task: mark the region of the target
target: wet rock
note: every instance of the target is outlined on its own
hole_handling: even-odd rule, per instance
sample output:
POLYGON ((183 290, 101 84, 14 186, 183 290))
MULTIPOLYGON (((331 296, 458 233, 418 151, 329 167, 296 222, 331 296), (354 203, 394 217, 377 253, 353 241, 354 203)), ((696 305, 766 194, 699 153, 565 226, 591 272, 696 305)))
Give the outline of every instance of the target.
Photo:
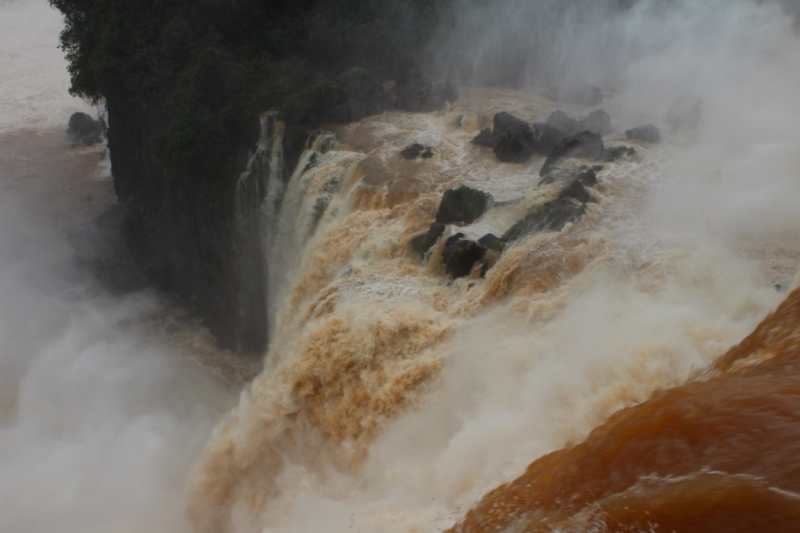
POLYGON ((630 157, 635 156, 636 152, 634 148, 626 146, 615 146, 617 147, 612 147, 606 150, 604 156, 604 160, 608 162, 612 162, 625 157, 630 157))
POLYGON ((549 170, 549 172, 540 180, 539 185, 546 185, 556 183, 563 183, 570 184, 576 180, 586 186, 594 186, 597 182, 596 171, 587 167, 582 166, 580 170, 576 171, 572 169, 556 166, 549 170))
POLYGON ((501 161, 506 162, 521 163, 530 158, 535 152, 536 143, 534 130, 530 124, 506 112, 501 112, 494 116, 493 130, 483 129, 471 142, 478 145, 490 147, 494 149, 496 157, 501 161))
POLYGON ((551 90, 548 94, 549 99, 556 101, 592 106, 600 104, 603 100, 603 94, 599 88, 582 82, 571 82, 565 84, 558 88, 551 90))
POLYGON ((562 111, 558 110, 549 115, 546 123, 540 126, 537 138, 537 152, 545 156, 549 155, 566 139, 572 135, 578 133, 581 124, 562 111))
POLYGON ((424 256, 435 244, 444 233, 445 229, 445 225, 439 222, 435 222, 430 226, 428 231, 412 237, 409 244, 411 249, 421 256, 424 256))
POLYGON ((482 245, 472 240, 464 239, 464 234, 458 233, 448 238, 446 241, 442 257, 447 273, 455 278, 469 276, 473 268, 486 254, 488 249, 482 245))
POLYGON ((494 148, 495 157, 502 162, 511 163, 523 163, 535 154, 535 141, 532 129, 520 135, 507 131, 502 135, 494 148))
POLYGON ((505 246, 505 244, 500 237, 490 233, 485 235, 478 240, 478 243, 490 250, 493 250, 498 252, 502 252, 505 246))
POLYGON ((502 240, 506 242, 510 242, 530 234, 547 231, 561 231, 567 223, 578 222, 585 212, 585 204, 576 202, 568 198, 560 198, 541 205, 535 206, 529 210, 525 217, 516 223, 503 235, 502 240))
POLYGON ((489 128, 484 128, 476 137, 471 140, 471 143, 481 146, 492 148, 496 145, 497 141, 494 137, 492 130, 489 128))
POLYGON ((581 130, 588 131, 602 136, 607 135, 613 132, 610 114, 601 109, 592 112, 580 122, 579 126, 581 130))
POLYGON ((482 215, 487 210, 493 205, 493 197, 489 194, 466 186, 462 186, 455 189, 446 190, 443 196, 436 217, 436 222, 447 224, 453 223, 458 224, 470 224, 482 215))
POLYGON ((597 184, 597 178, 596 171, 602 170, 603 166, 596 166, 591 169, 585 171, 580 174, 577 179, 579 182, 585 186, 593 186, 597 184))
POLYGON ((418 143, 414 143, 401 151, 400 154, 404 159, 411 160, 415 159, 419 157, 425 158, 429 158, 433 157, 432 148, 418 143))
POLYGON ((603 157, 604 151, 602 136, 586 131, 574 135, 564 140, 547 158, 540 172, 540 176, 545 176, 561 159, 570 158, 599 159, 603 157))
POLYGON ((103 137, 104 129, 102 122, 94 119, 86 113, 78 112, 72 115, 69 120, 67 132, 72 146, 80 144, 87 146, 101 142, 103 137))
POLYGON ((676 98, 670 106, 664 116, 664 121, 669 127, 671 133, 676 133, 680 131, 691 131, 696 129, 702 117, 703 109, 703 102, 698 98, 686 95, 676 98))
POLYGON ((649 124, 630 129, 625 132, 628 139, 635 140, 639 140, 653 144, 658 144, 661 140, 660 131, 655 125, 649 124))
POLYGON ((573 199, 585 204, 586 203, 596 203, 596 201, 586 189, 580 178, 575 180, 559 194, 559 199, 573 199))

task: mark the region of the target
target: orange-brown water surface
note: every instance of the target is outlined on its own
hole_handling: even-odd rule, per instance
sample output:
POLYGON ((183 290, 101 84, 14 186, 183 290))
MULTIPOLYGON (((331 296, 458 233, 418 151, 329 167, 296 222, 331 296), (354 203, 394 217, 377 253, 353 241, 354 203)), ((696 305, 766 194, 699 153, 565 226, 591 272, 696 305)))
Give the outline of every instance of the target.
POLYGON ((698 532, 725 531, 763 531, 788 532, 800 530, 800 290, 796 290, 746 339, 723 356, 708 371, 680 387, 658 393, 648 401, 615 414, 582 442, 547 455, 534 462, 521 477, 489 493, 451 532, 464 533, 495 531, 531 532, 596 530, 618 532, 659 531, 698 532))

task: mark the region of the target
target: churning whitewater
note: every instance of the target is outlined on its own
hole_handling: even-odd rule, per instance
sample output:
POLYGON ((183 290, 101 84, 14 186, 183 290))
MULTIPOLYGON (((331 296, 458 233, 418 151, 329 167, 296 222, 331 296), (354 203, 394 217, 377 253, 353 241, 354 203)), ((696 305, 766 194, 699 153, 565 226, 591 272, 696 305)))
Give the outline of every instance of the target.
MULTIPOLYGON (((440 531, 454 524, 491 489, 520 475, 533 460, 564 446, 579 443, 614 413, 691 379, 748 334, 785 295, 795 276, 799 248, 797 212, 800 126, 794 113, 800 55, 791 22, 777 7, 740 2, 673 3, 666 7, 646 2, 621 18, 583 30, 591 35, 622 31, 616 43, 632 63, 607 65, 617 84, 601 106, 611 114, 615 132, 604 137, 607 147, 631 146, 636 153, 602 165, 583 218, 558 232, 540 233, 512 244, 487 271, 452 280, 441 262, 447 239, 458 232, 473 240, 487 234, 502 235, 532 207, 557 198, 565 183, 538 184, 542 158, 527 164, 499 164, 491 151, 469 142, 500 111, 538 123, 558 109, 580 119, 595 108, 550 101, 545 90, 471 89, 444 112, 429 114, 390 112, 349 125, 316 140, 265 217, 277 231, 270 252, 283 260, 272 273, 277 317, 263 373, 242 396, 239 407, 216 430, 191 480, 188 514, 198 531, 440 531), (444 191, 462 184, 492 194, 495 206, 471 225, 451 225, 424 258, 414 254, 410 241, 433 222, 444 191), (630 141, 621 131, 650 121, 660 125, 671 102, 682 93, 703 101, 696 127, 667 133, 661 145, 630 141), (432 147, 433 158, 407 161, 398 152, 413 142, 432 147)), ((647 530, 654 525, 577 518, 581 506, 553 514, 509 507, 504 521, 478 519, 464 531, 647 530)), ((562 165, 576 169, 587 161, 572 159, 562 165)), ((676 466, 692 451, 671 457, 676 466)), ((698 463, 697 475, 712 465, 698 463)))
MULTIPOLYGON (((644 2, 605 20, 571 20, 560 42, 562 76, 601 81, 606 97, 599 107, 553 101, 534 78, 527 88, 467 87, 443 112, 389 112, 320 132, 310 139, 293 175, 286 176, 279 116, 264 112, 259 146, 239 184, 243 195, 259 173, 268 187, 261 210, 269 266, 270 344, 261 372, 233 403, 239 379, 225 379, 236 365, 198 340, 211 343, 197 328, 173 337, 149 327, 166 311, 153 294, 112 298, 70 270, 74 253, 44 213, 54 205, 30 190, 18 148, 0 150, 0 306, 0 529, 21 532, 148 531, 218 533, 573 531, 795 531, 800 527, 797 381, 800 296, 793 290, 800 256, 800 123, 795 102, 800 86, 800 45, 791 21, 777 4, 734 0, 644 2), (558 109, 579 120, 601 107, 611 116, 613 131, 603 136, 605 148, 626 147, 616 160, 563 159, 555 175, 574 176, 596 167, 582 215, 555 231, 532 233, 493 251, 467 275, 453 279, 442 262, 448 240, 460 232, 466 240, 505 234, 536 207, 561 198, 568 181, 540 179, 544 157, 503 165, 490 149, 469 142, 501 112, 540 124, 558 109), (428 251, 419 255, 411 244, 434 223, 444 192, 463 185, 491 194, 490 208, 470 224, 449 224, 428 251), (677 96, 703 102, 690 127, 670 128, 663 118, 677 96), (650 123, 662 128, 661 144, 627 139, 626 129, 650 123), (404 159, 399 152, 415 142, 431 148, 432 158, 404 159)), ((50 146, 71 111, 85 107, 66 95, 68 80, 56 43, 60 19, 43 1, 0 1, 1 67, 12 75, 0 80, 0 142, 46 155, 35 174, 57 177, 73 153, 50 146)), ((99 154, 83 151, 93 164, 73 167, 70 184, 90 180, 99 154)))

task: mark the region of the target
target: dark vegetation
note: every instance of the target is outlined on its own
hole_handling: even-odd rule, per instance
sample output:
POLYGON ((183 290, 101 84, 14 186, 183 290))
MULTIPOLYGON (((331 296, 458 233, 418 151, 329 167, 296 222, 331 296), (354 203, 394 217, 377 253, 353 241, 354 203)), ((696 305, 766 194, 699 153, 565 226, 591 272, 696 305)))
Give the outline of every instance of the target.
POLYGON ((257 207, 265 193, 263 183, 236 185, 258 138, 260 111, 279 109, 289 125, 283 140, 288 165, 296 162, 307 136, 305 130, 323 122, 348 122, 391 106, 383 82, 400 79, 395 97, 421 108, 435 105, 448 90, 446 85, 436 90, 417 70, 431 33, 442 20, 440 14, 449 0, 50 0, 64 14, 66 26, 61 38, 72 78, 71 93, 105 104, 109 115, 107 135, 118 202, 113 219, 139 271, 156 286, 183 299, 203 316, 222 346, 241 352, 260 352, 266 344, 266 268, 257 207))

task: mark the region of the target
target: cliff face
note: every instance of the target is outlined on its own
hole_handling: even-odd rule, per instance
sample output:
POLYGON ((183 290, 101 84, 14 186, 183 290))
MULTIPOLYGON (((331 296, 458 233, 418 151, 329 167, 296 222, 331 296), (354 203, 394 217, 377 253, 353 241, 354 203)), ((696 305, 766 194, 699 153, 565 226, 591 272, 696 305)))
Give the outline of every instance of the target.
POLYGON ((174 174, 157 163, 145 114, 132 105, 121 105, 108 100, 109 125, 108 138, 115 186, 123 212, 122 237, 142 273, 159 289, 178 295, 197 310, 223 347, 239 352, 261 351, 266 343, 266 272, 263 227, 260 213, 272 167, 266 163, 271 157, 272 143, 260 143, 248 166, 253 149, 243 146, 227 164, 222 176, 213 180, 187 175, 174 174))

